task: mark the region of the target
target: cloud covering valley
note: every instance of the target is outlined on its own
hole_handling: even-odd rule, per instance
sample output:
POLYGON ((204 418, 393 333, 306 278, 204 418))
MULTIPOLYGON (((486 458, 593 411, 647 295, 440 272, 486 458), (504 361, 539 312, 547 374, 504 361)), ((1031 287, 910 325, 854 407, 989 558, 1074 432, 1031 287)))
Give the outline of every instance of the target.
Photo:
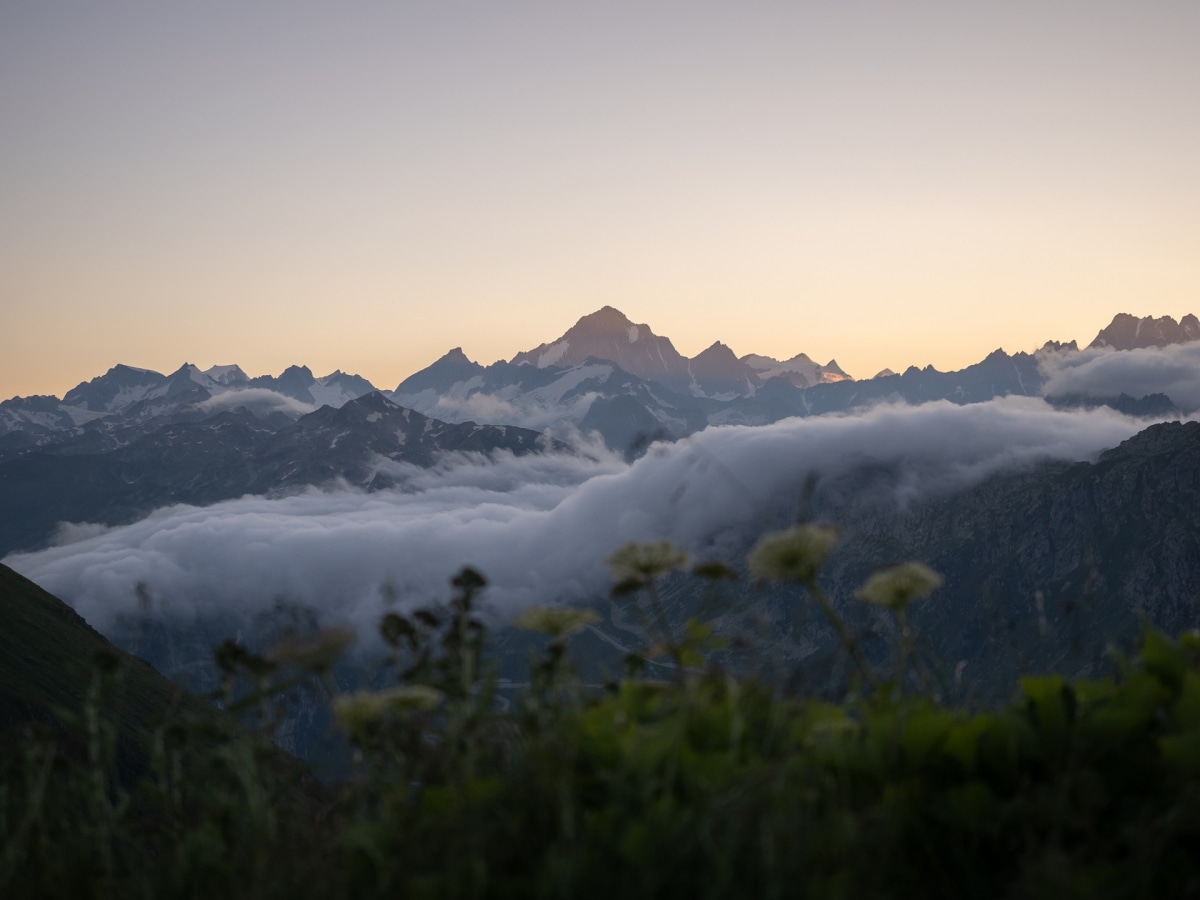
POLYGON ((5 562, 65 600, 102 631, 138 608, 136 586, 143 583, 166 616, 255 614, 282 598, 311 605, 330 620, 372 627, 382 609, 384 585, 406 606, 446 597, 448 579, 465 564, 487 575, 489 604, 502 616, 531 603, 579 599, 604 593, 609 583, 605 558, 625 542, 667 538, 698 554, 733 530, 753 528, 765 509, 798 498, 809 472, 832 478, 868 463, 896 464, 903 470, 901 503, 926 492, 959 489, 994 472, 1047 459, 1086 460, 1147 426, 1106 408, 1062 411, 1033 398, 1008 397, 965 407, 941 401, 918 406, 884 405, 859 415, 790 419, 759 427, 713 427, 674 444, 660 444, 631 465, 605 452, 449 457, 431 470, 387 462, 404 482, 402 488, 368 493, 337 484, 280 498, 249 496, 204 507, 171 506, 127 527, 77 525, 60 527, 58 547, 8 557, 5 562))

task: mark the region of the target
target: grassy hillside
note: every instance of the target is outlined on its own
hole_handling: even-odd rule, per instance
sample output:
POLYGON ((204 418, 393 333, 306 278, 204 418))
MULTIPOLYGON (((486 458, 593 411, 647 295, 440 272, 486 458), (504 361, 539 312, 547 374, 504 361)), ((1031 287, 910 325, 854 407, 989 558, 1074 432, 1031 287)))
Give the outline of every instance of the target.
POLYGON ((209 705, 189 695, 155 671, 149 664, 117 649, 67 605, 6 566, 0 565, 0 737, 0 741, 10 742, 22 725, 42 722, 56 729, 68 745, 73 740, 64 720, 81 714, 99 671, 109 669, 119 673, 100 697, 99 707, 102 717, 114 726, 117 739, 115 760, 123 781, 128 781, 145 771, 151 736, 156 725, 170 713, 213 717, 215 711, 209 705))

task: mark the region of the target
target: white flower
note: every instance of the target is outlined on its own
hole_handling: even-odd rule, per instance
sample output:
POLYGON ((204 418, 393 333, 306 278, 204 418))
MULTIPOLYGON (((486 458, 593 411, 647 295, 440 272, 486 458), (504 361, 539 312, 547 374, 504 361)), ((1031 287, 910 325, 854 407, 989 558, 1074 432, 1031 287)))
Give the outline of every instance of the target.
POLYGON ((443 701, 444 693, 432 687, 418 684, 397 687, 376 692, 361 691, 336 697, 333 701, 334 715, 343 726, 349 728, 358 728, 375 722, 389 714, 399 714, 428 711, 436 708, 443 701))
POLYGON ((266 656, 270 661, 279 664, 290 664, 302 668, 320 672, 327 671, 334 665, 345 649, 354 642, 356 635, 352 629, 342 626, 332 626, 312 635, 286 635, 277 642, 266 656))
POLYGON ((839 535, 838 529, 830 525, 800 524, 783 531, 763 535, 749 555, 748 562, 751 573, 756 577, 774 581, 792 581, 808 583, 813 581, 820 567, 837 542, 839 535))
POLYGON ((631 581, 647 581, 655 577, 686 566, 688 562, 688 555, 675 547, 668 541, 642 543, 631 542, 610 556, 607 561, 613 571, 614 577, 618 582, 631 581))
POLYGON ((858 599, 897 610, 904 608, 913 599, 925 597, 942 585, 944 579, 936 572, 921 562, 909 562, 872 574, 856 593, 858 599))
POLYGON ((589 625, 599 621, 600 617, 595 611, 564 606, 554 607, 535 605, 527 608, 515 619, 514 624, 522 628, 547 634, 555 638, 566 636, 580 632, 589 625))

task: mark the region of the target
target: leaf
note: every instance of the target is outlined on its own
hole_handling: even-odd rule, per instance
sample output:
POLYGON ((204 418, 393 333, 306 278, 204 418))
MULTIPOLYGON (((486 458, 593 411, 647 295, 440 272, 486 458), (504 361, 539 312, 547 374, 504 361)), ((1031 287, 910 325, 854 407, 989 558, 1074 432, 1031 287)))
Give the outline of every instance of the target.
POLYGON ((1064 751, 1074 719, 1076 705, 1074 693, 1060 676, 1023 677, 1020 681, 1021 688, 1027 699, 1027 707, 1030 718, 1037 727, 1039 735, 1047 749, 1056 754, 1064 751))
POLYGON ((901 745, 908 762, 915 767, 923 764, 945 741, 951 730, 952 721, 949 714, 942 710, 926 709, 919 710, 908 716, 902 727, 901 745))
POLYGON ((1181 686, 1184 675, 1189 670, 1189 662, 1187 654, 1180 646, 1154 629, 1148 629, 1144 635, 1141 653, 1141 660, 1145 670, 1157 676, 1163 683, 1176 690, 1181 686))
POLYGON ((1200 776, 1200 732, 1193 731, 1189 733, 1165 736, 1159 740, 1159 747, 1164 760, 1181 769, 1193 777, 1200 776))

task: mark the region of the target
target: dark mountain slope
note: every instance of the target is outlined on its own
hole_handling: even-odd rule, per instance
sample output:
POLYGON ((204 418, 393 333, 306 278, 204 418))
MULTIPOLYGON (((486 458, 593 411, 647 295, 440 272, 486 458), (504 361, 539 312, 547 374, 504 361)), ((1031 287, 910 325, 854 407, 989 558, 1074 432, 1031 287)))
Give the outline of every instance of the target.
POLYGON ((1056 669, 1074 674, 1103 664, 1108 644, 1129 645, 1145 620, 1171 634, 1200 625, 1200 422, 1156 424, 1105 453, 1095 462, 1045 464, 1029 472, 1000 474, 955 495, 927 496, 902 509, 891 499, 902 476, 898 471, 863 471, 823 486, 817 491, 817 517, 844 525, 843 537, 822 578, 848 617, 867 632, 891 629, 891 619, 851 599, 872 570, 910 560, 922 560, 946 577, 944 587, 917 611, 916 623, 937 657, 951 668, 963 660, 976 680, 998 686, 1024 668, 1056 669))
MULTIPOLYGON (((1025 471, 1000 473, 966 490, 910 497, 911 474, 903 465, 863 467, 844 477, 819 483, 812 498, 779 498, 752 527, 717 536, 713 552, 738 567, 762 533, 788 527, 798 516, 840 525, 841 539, 821 571, 820 583, 874 661, 886 669, 898 640, 895 617, 853 597, 872 572, 915 559, 943 574, 945 583, 930 599, 914 606, 912 621, 941 690, 992 700, 1005 700, 1016 676, 1036 671, 1093 675, 1113 670, 1109 647, 1130 651, 1145 622, 1171 634, 1200 626, 1200 422, 1156 424, 1100 456, 1095 462, 1047 463, 1025 471)), ((727 587, 717 630, 733 641, 735 664, 779 666, 802 683, 819 690, 843 659, 837 635, 800 587, 768 587, 745 578, 727 587)), ((663 593, 679 628, 710 590, 692 577, 671 578, 663 593)), ((629 646, 646 640, 629 616, 613 616, 599 628, 629 646)))
POLYGON ((66 604, 7 567, 0 564, 0 749, 15 736, 20 725, 39 722, 55 728, 72 752, 83 752, 59 721, 58 708, 74 714, 81 711, 94 677, 94 659, 99 652, 118 664, 118 676, 100 709, 117 730, 117 767, 122 780, 130 781, 145 770, 151 732, 167 711, 215 717, 215 711, 159 675, 149 664, 116 648, 91 627, 66 604))
POLYGON ((505 450, 520 454, 535 451, 542 436, 537 431, 507 426, 488 426, 472 423, 448 424, 397 405, 375 391, 340 408, 324 407, 269 437, 256 455, 256 469, 251 490, 255 493, 290 484, 316 484, 339 476, 353 483, 366 485, 374 480, 373 458, 384 457, 421 466, 431 466, 442 452, 487 452, 505 450))

